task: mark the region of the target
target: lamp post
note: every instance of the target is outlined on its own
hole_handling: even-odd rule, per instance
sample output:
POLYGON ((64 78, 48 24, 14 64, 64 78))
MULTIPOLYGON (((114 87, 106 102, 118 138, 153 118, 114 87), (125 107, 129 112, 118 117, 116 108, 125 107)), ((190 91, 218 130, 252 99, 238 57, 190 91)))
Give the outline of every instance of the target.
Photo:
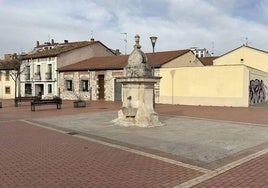
POLYGON ((153 50, 153 56, 152 61, 152 65, 153 73, 152 71, 153 75, 154 76, 155 76, 154 73, 154 56, 155 48, 155 44, 157 40, 157 37, 155 36, 151 36, 150 39, 152 44, 153 50))
MULTIPOLYGON (((151 36, 150 38, 152 45, 153 50, 152 63, 152 76, 155 76, 154 64, 155 58, 154 60, 155 46, 157 39, 157 37, 155 36, 151 36)), ((155 108, 155 87, 153 84, 153 108, 155 108)))

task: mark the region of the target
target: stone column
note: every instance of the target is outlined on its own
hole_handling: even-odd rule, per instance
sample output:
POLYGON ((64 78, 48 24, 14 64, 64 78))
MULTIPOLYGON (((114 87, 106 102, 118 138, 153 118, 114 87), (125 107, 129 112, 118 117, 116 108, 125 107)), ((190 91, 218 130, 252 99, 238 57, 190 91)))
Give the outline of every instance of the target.
POLYGON ((129 57, 127 66, 124 69, 124 76, 116 80, 122 84, 123 94, 123 104, 121 109, 118 113, 118 118, 114 120, 115 123, 124 126, 128 126, 151 127, 163 125, 158 121, 158 116, 153 107, 153 99, 154 85, 162 78, 153 76, 151 67, 147 63, 147 58, 145 54, 140 50, 141 46, 139 44, 139 36, 136 34, 135 39, 136 45, 134 45, 134 49, 129 57))

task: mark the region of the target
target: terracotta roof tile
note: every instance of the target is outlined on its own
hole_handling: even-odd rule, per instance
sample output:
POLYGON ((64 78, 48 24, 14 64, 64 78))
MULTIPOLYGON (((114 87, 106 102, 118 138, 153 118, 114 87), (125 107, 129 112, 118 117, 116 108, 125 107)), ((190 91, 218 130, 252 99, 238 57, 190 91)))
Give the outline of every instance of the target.
POLYGON ((208 66, 213 65, 213 59, 214 61, 217 57, 218 59, 218 56, 214 56, 210 57, 203 57, 198 59, 202 62, 203 65, 208 66))
MULTIPOLYGON (((123 69, 127 64, 128 59, 129 55, 123 55, 119 56, 115 56, 95 57, 81 61, 77 63, 63 67, 60 68, 59 71, 72 71, 93 70, 106 70, 119 69, 123 69)), ((190 51, 191 50, 187 49, 185 50, 168 51, 162 52, 150 53, 146 53, 146 55, 148 59, 148 63, 151 67, 153 64, 155 68, 160 67, 164 64, 190 51)))
POLYGON ((8 61, 1 60, 0 63, 0 70, 14 70, 19 66, 19 62, 18 62, 14 60, 6 60, 8 61))
POLYGON ((30 53, 23 58, 25 59, 36 58, 53 57, 54 57, 65 52, 66 52, 83 47, 94 44, 99 43, 100 43, 103 45, 101 42, 97 41, 91 42, 93 41, 82 41, 78 42, 71 42, 59 44, 57 44, 54 48, 30 53))

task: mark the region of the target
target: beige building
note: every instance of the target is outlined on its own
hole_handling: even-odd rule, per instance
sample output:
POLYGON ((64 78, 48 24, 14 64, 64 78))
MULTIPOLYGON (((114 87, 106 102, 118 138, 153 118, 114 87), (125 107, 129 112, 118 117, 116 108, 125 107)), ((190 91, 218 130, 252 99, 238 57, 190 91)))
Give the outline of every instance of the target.
POLYGON ((8 65, 9 62, 7 61, 11 58, 6 56, 8 55, 5 55, 5 59, 4 60, 0 60, 0 99, 14 99, 15 95, 15 83, 13 79, 12 79, 10 75, 14 70, 10 67, 8 65))
POLYGON ((213 60, 213 66, 186 68, 187 67, 172 69, 160 69, 160 75, 162 78, 160 84, 160 88, 166 88, 160 90, 160 103, 194 105, 228 106, 242 106, 246 107, 250 105, 263 102, 267 100, 268 68, 268 53, 264 51, 247 46, 242 46, 225 54, 213 60))
POLYGON ((23 60, 23 64, 25 71, 25 73, 21 75, 20 82, 21 92, 21 96, 35 96, 40 95, 44 98, 46 98, 60 95, 60 89, 58 85, 58 81, 59 77, 57 69, 80 61, 91 57, 98 56, 111 56, 116 54, 113 51, 100 42, 93 39, 89 41, 71 42, 66 40, 62 43, 55 43, 53 40, 42 45, 40 45, 38 41, 36 46, 33 51, 28 54, 23 60))
MULTIPOLYGON (((78 96, 86 100, 90 99, 95 100, 121 101, 122 89, 121 84, 116 81, 117 78, 122 76, 123 70, 127 63, 129 55, 123 55, 121 56, 117 56, 95 57, 67 66, 59 68, 58 70, 60 74, 60 91, 62 99, 76 99, 78 96)), ((195 56, 192 51, 188 49, 186 50, 181 50, 171 51, 152 53, 145 53, 148 59, 148 63, 155 71, 155 75, 159 75, 159 71, 164 68, 189 67, 204 66, 199 59, 195 56)), ((156 102, 159 102, 159 92, 162 88, 159 88, 159 83, 155 88, 156 102)), ((163 86, 164 89, 167 86, 163 86)))
POLYGON ((242 46, 231 51, 221 56, 213 61, 215 66, 224 65, 243 65, 254 68, 261 71, 268 72, 268 52, 258 49, 248 46, 242 45, 244 46, 242 46))

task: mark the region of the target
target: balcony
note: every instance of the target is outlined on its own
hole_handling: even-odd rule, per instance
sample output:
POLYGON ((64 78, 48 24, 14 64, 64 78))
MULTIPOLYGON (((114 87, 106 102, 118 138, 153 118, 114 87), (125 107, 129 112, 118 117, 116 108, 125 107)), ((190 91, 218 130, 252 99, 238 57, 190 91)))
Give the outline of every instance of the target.
POLYGON ((30 80, 30 73, 25 73, 24 76, 25 76, 25 80, 28 81, 30 80))
POLYGON ((41 76, 40 73, 35 73, 34 80, 41 80, 41 76))
POLYGON ((52 80, 52 72, 46 72, 45 75, 46 80, 52 80))

